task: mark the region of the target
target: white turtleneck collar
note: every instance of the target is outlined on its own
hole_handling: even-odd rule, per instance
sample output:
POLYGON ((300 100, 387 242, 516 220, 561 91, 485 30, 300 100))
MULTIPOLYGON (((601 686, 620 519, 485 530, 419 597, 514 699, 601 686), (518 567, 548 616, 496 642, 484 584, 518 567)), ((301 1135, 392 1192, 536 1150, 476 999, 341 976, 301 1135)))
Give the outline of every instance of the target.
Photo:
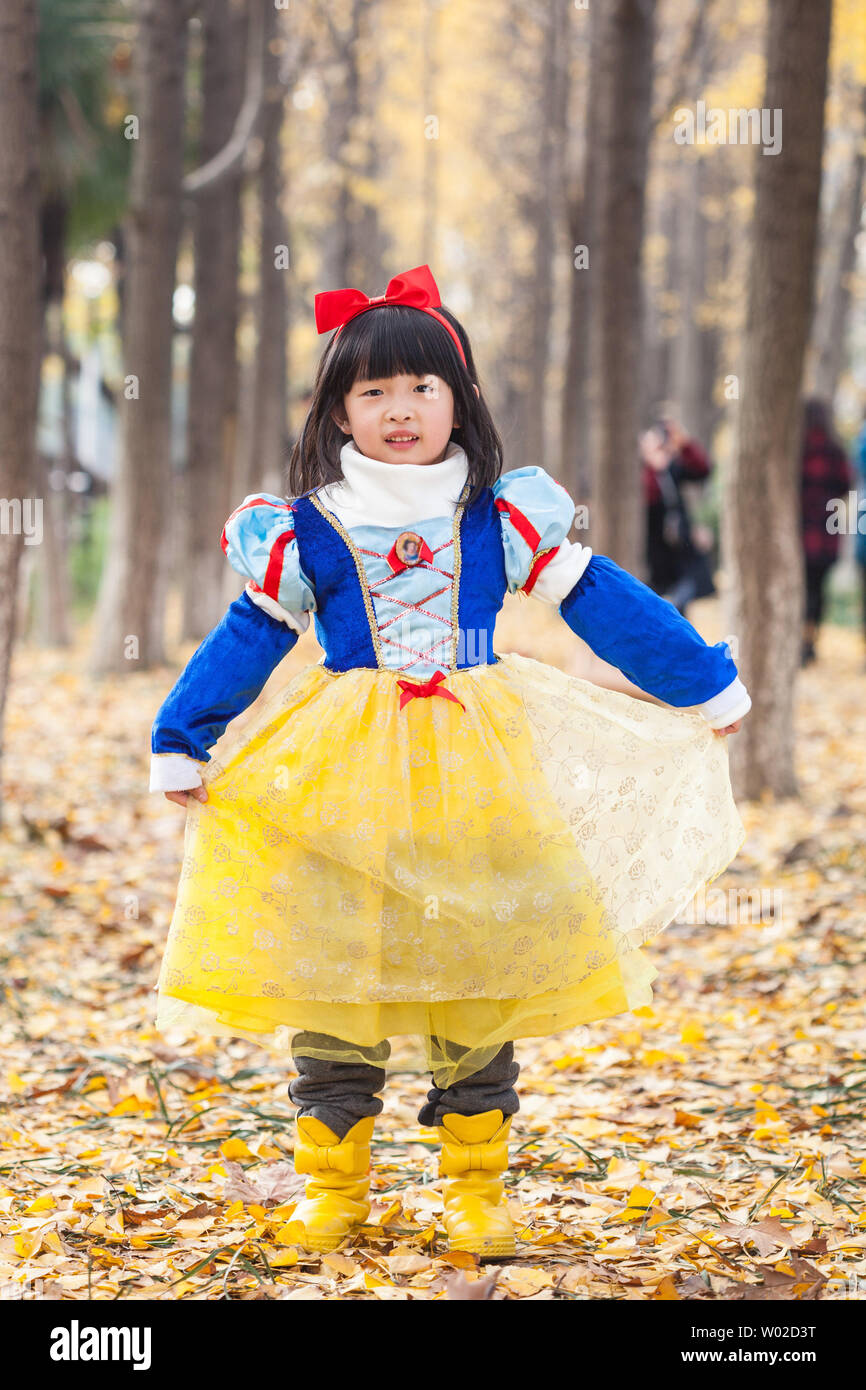
POLYGON ((318 489, 318 494, 325 506, 334 512, 345 526, 364 524, 390 526, 408 524, 428 518, 454 514, 459 497, 468 475, 468 460, 462 447, 453 441, 449 443, 445 458, 439 463, 426 465, 385 462, 367 457, 358 451, 353 438, 341 448, 340 457, 343 479, 318 489))

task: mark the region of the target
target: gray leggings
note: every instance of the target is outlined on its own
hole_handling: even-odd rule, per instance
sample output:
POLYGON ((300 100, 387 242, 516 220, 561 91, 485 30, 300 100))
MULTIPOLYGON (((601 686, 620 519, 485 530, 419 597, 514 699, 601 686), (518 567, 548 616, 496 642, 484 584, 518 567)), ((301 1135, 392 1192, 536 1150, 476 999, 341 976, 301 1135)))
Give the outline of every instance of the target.
MULTIPOLYGON (((288 1086, 289 1099, 298 1109, 299 1115, 313 1116, 328 1126, 341 1140, 359 1119, 380 1114, 384 1103, 376 1093, 384 1088, 386 1077, 385 1068, 375 1065, 375 1060, 386 1061, 390 1055, 390 1045, 386 1040, 369 1050, 374 1059, 370 1064, 332 1062, 304 1055, 303 1047, 318 1046, 336 1041, 326 1035, 302 1032, 292 1039, 293 1060, 300 1074, 288 1086)), ((519 1100, 514 1087, 520 1068, 514 1060, 512 1043, 508 1041, 486 1067, 445 1090, 432 1086, 418 1116, 419 1124, 429 1128, 441 1124, 443 1115, 454 1112, 471 1117, 498 1108, 506 1118, 519 1110, 519 1100)))

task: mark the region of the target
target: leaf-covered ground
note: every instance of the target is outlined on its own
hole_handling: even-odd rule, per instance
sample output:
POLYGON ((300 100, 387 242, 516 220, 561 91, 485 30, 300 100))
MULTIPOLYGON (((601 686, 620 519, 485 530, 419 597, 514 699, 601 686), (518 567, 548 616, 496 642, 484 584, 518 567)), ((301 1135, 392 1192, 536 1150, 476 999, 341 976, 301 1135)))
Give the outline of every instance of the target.
MULTIPOLYGON (((695 906, 695 921, 674 922, 648 950, 659 971, 653 1007, 560 1037, 519 1043, 521 1109, 513 1124, 508 1199, 519 1234, 518 1258, 494 1267, 445 1250, 434 1133, 417 1127, 416 1113, 430 1080, 422 1075, 392 1077, 374 1137, 373 1208, 368 1226, 345 1249, 324 1258, 298 1250, 291 1218, 300 1186, 291 1164, 295 1113, 286 1096, 287 1055, 248 1044, 159 1035, 153 1028, 154 988, 180 866, 184 812, 147 789, 150 724, 178 668, 97 682, 87 676, 85 636, 71 653, 18 649, 6 732, 4 825, 0 845, 1 954, 5 999, 0 1032, 0 1293, 68 1299, 413 1299, 483 1297, 522 1299, 851 1299, 866 1293, 866 1028, 866 675, 857 634, 829 628, 821 636, 820 663, 802 673, 797 690, 799 801, 740 805, 749 838, 732 867, 695 906)), ((578 672, 571 635, 553 624, 524 633, 528 613, 511 604, 497 650, 512 646, 578 672)), ((307 637, 275 676, 280 680, 319 654, 307 637)), ((713 606, 701 605, 698 626, 715 641, 713 606)))

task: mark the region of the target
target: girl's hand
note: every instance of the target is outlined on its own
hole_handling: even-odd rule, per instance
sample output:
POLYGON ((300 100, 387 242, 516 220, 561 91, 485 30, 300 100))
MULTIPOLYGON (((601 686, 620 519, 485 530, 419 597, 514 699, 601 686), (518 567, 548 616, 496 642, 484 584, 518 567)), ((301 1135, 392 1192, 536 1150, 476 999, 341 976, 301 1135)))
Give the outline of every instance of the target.
POLYGON ((661 471, 667 467, 669 460, 668 454, 657 432, 651 429, 645 432, 640 438, 640 453, 644 462, 657 471, 661 471))
POLYGON ((714 729, 713 732, 718 736, 722 737, 739 730, 742 724, 742 718, 741 718, 730 725, 720 729, 714 729))
POLYGON ((175 802, 185 808, 188 806, 188 798, 192 796, 203 802, 208 800, 207 790, 203 785, 186 791, 168 791, 164 793, 165 797, 169 800, 175 802))
POLYGON ((688 436, 679 421, 671 417, 665 417, 665 423, 668 429, 668 442, 674 450, 678 450, 687 440, 688 436))

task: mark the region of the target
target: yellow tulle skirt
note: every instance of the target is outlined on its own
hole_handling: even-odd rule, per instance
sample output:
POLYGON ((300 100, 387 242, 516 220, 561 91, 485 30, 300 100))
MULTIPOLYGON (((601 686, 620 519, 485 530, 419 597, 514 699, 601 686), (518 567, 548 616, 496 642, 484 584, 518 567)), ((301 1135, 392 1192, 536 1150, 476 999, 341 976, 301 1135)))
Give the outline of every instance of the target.
POLYGON ((178 892, 158 984, 157 1027, 245 1037, 336 1061, 382 1060, 384 1039, 403 1037, 418 1042, 437 1086, 445 1087, 482 1068, 508 1040, 548 1036, 650 1003, 656 971, 641 950, 734 858, 746 835, 730 787, 727 746, 695 711, 676 711, 604 689, 528 657, 507 653, 493 663, 447 674, 446 686, 462 705, 441 696, 412 699, 401 709, 397 672, 364 668, 336 674, 318 664, 303 669, 263 705, 239 732, 229 728, 202 774, 209 801, 190 800, 178 892))

